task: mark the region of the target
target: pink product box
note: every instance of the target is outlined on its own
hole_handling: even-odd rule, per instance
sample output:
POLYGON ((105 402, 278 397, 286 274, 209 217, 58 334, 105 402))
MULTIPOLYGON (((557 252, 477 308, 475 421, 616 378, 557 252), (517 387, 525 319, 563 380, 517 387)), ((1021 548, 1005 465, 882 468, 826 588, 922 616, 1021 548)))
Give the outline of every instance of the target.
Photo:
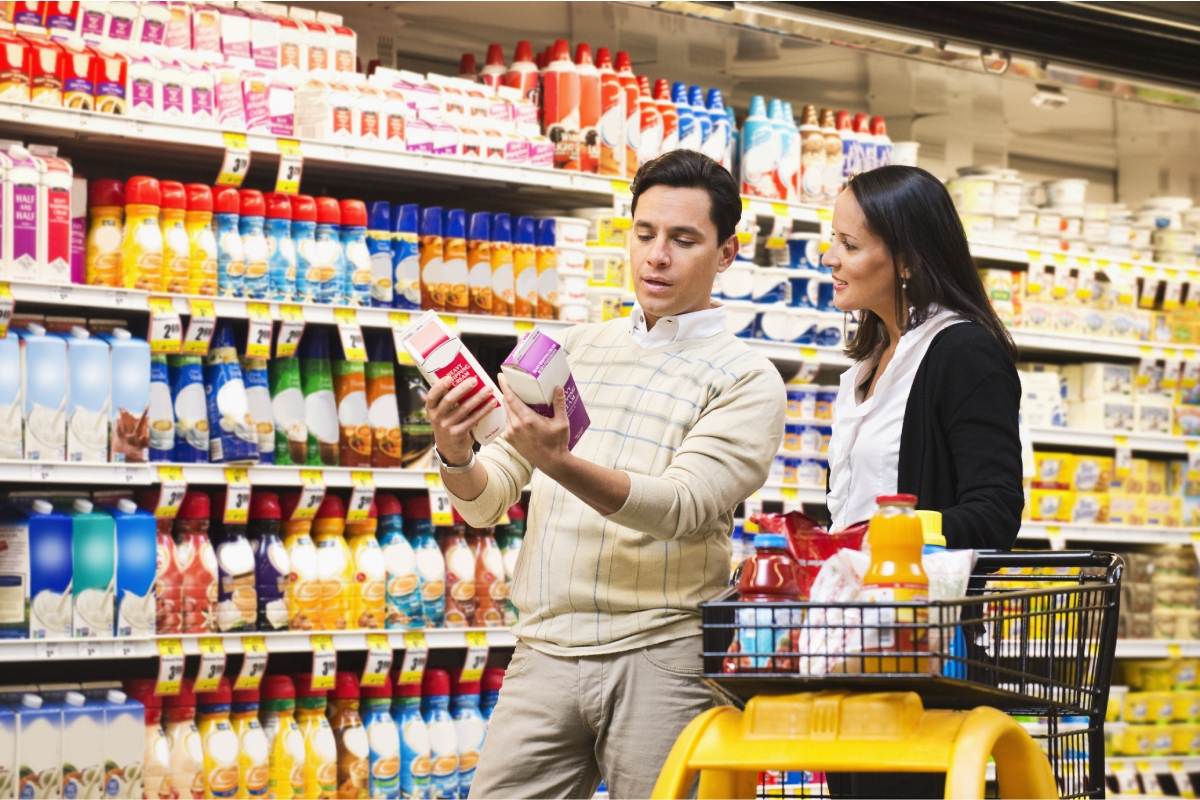
POLYGON ((568 448, 572 450, 591 423, 569 367, 565 351, 559 343, 549 336, 535 329, 524 336, 500 367, 509 386, 520 399, 540 414, 547 417, 553 417, 553 396, 555 388, 563 386, 569 427, 568 448))

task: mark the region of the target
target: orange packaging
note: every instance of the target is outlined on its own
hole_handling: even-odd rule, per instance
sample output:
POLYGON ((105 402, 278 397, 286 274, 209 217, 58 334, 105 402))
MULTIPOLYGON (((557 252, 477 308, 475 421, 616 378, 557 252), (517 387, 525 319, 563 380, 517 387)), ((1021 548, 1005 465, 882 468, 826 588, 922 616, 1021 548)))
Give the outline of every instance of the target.
MULTIPOLYGON (((862 603, 927 603, 929 596, 929 581, 922 564, 924 541, 922 526, 915 512, 917 499, 913 494, 880 495, 877 499, 878 508, 871 520, 867 535, 871 559, 859 598, 862 603)), ((912 653, 928 650, 927 631, 918 626, 928 623, 928 608, 918 606, 910 608, 884 607, 873 615, 877 642, 865 641, 863 651, 912 653), (917 627, 897 627, 897 623, 915 624, 917 627)), ((923 672, 927 659, 899 656, 863 658, 864 672, 923 672)), ((863 609, 863 625, 870 626, 869 609, 863 609)), ((869 638, 872 632, 863 632, 869 638)))
POLYGON ((497 316, 512 316, 514 312, 514 295, 513 250, 511 231, 511 217, 507 214, 496 214, 493 220, 490 258, 492 278, 491 313, 497 316))
POLYGON ((30 102, 30 74, 32 70, 32 53, 27 42, 23 38, 0 33, 0 101, 30 102))
POLYGON ((33 104, 54 107, 63 107, 64 72, 66 67, 64 54, 56 43, 40 37, 24 36, 30 52, 30 99, 33 104))
POLYGON ((599 127, 601 111, 601 74, 593 62, 591 50, 586 43, 581 43, 577 46, 575 56, 576 70, 579 80, 579 121, 581 141, 580 170, 586 173, 596 173, 599 169, 601 146, 599 127))
POLYGON ((365 366, 362 362, 335 360, 333 364, 333 377, 339 424, 339 465, 345 467, 371 467, 372 439, 368 411, 365 366))
POLYGON ((536 221, 531 217, 518 217, 513 248, 513 270, 515 289, 513 314, 518 317, 534 317, 537 304, 537 274, 535 240, 536 221))
POLYGON ((368 416, 371 426, 372 455, 371 466, 376 468, 401 467, 402 437, 398 410, 394 367, 394 357, 386 360, 371 360, 366 363, 365 369, 368 416))
POLYGON ((466 313, 470 306, 469 277, 468 272, 465 211, 457 209, 446 212, 444 235, 444 243, 441 284, 445 293, 445 310, 457 313, 466 313))
POLYGON ((442 234, 442 209, 438 207, 427 207, 422 210, 419 245, 419 264, 421 305, 422 309, 442 311, 446 310, 446 295, 442 281, 444 257, 444 240, 442 234))
POLYGON ((490 240, 490 214, 483 212, 471 215, 467 258, 470 293, 470 313, 487 315, 493 313, 493 301, 492 244, 490 240))

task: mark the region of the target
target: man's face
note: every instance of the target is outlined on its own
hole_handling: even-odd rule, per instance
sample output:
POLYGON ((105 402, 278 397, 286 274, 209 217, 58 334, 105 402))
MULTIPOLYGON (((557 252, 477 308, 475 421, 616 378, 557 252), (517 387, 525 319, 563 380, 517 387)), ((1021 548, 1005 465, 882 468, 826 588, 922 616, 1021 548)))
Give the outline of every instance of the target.
POLYGON ((710 217, 710 197, 702 188, 679 188, 659 185, 652 187, 639 196, 633 224, 633 238, 630 249, 635 294, 650 327, 660 318, 710 308, 714 278, 732 263, 737 253, 737 239, 733 235, 725 242, 719 242, 716 228, 710 217))

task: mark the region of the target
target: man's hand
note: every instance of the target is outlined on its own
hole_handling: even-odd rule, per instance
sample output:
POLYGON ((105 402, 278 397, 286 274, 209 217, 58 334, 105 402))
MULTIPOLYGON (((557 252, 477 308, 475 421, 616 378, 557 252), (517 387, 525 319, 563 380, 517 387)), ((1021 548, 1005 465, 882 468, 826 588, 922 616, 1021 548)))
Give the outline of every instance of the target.
POLYGON ((561 387, 556 388, 553 397, 553 417, 544 417, 524 403, 509 387, 505 378, 502 374, 499 380, 508 417, 507 440, 533 467, 554 478, 569 455, 569 425, 565 405, 565 394, 561 387))
POLYGON ((470 378, 455 386, 451 378, 443 378, 432 386, 426 397, 426 410, 432 426, 434 440, 437 450, 449 464, 462 464, 468 461, 473 449, 472 428, 490 412, 492 395, 485 387, 470 397, 466 397, 477 387, 478 379, 470 378))

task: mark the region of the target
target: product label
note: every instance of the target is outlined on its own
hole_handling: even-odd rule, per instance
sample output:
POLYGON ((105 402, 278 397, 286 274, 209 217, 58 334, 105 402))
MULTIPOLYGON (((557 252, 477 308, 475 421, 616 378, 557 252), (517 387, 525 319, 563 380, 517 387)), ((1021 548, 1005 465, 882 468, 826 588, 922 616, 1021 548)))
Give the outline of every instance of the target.
POLYGON ((422 307, 442 310, 446 308, 448 289, 443 272, 443 239, 438 236, 421 236, 420 241, 420 276, 422 307))
POLYGON ((421 308, 421 266, 418 254, 418 237, 414 234, 396 234, 393 244, 393 259, 395 307, 415 310, 421 308))

